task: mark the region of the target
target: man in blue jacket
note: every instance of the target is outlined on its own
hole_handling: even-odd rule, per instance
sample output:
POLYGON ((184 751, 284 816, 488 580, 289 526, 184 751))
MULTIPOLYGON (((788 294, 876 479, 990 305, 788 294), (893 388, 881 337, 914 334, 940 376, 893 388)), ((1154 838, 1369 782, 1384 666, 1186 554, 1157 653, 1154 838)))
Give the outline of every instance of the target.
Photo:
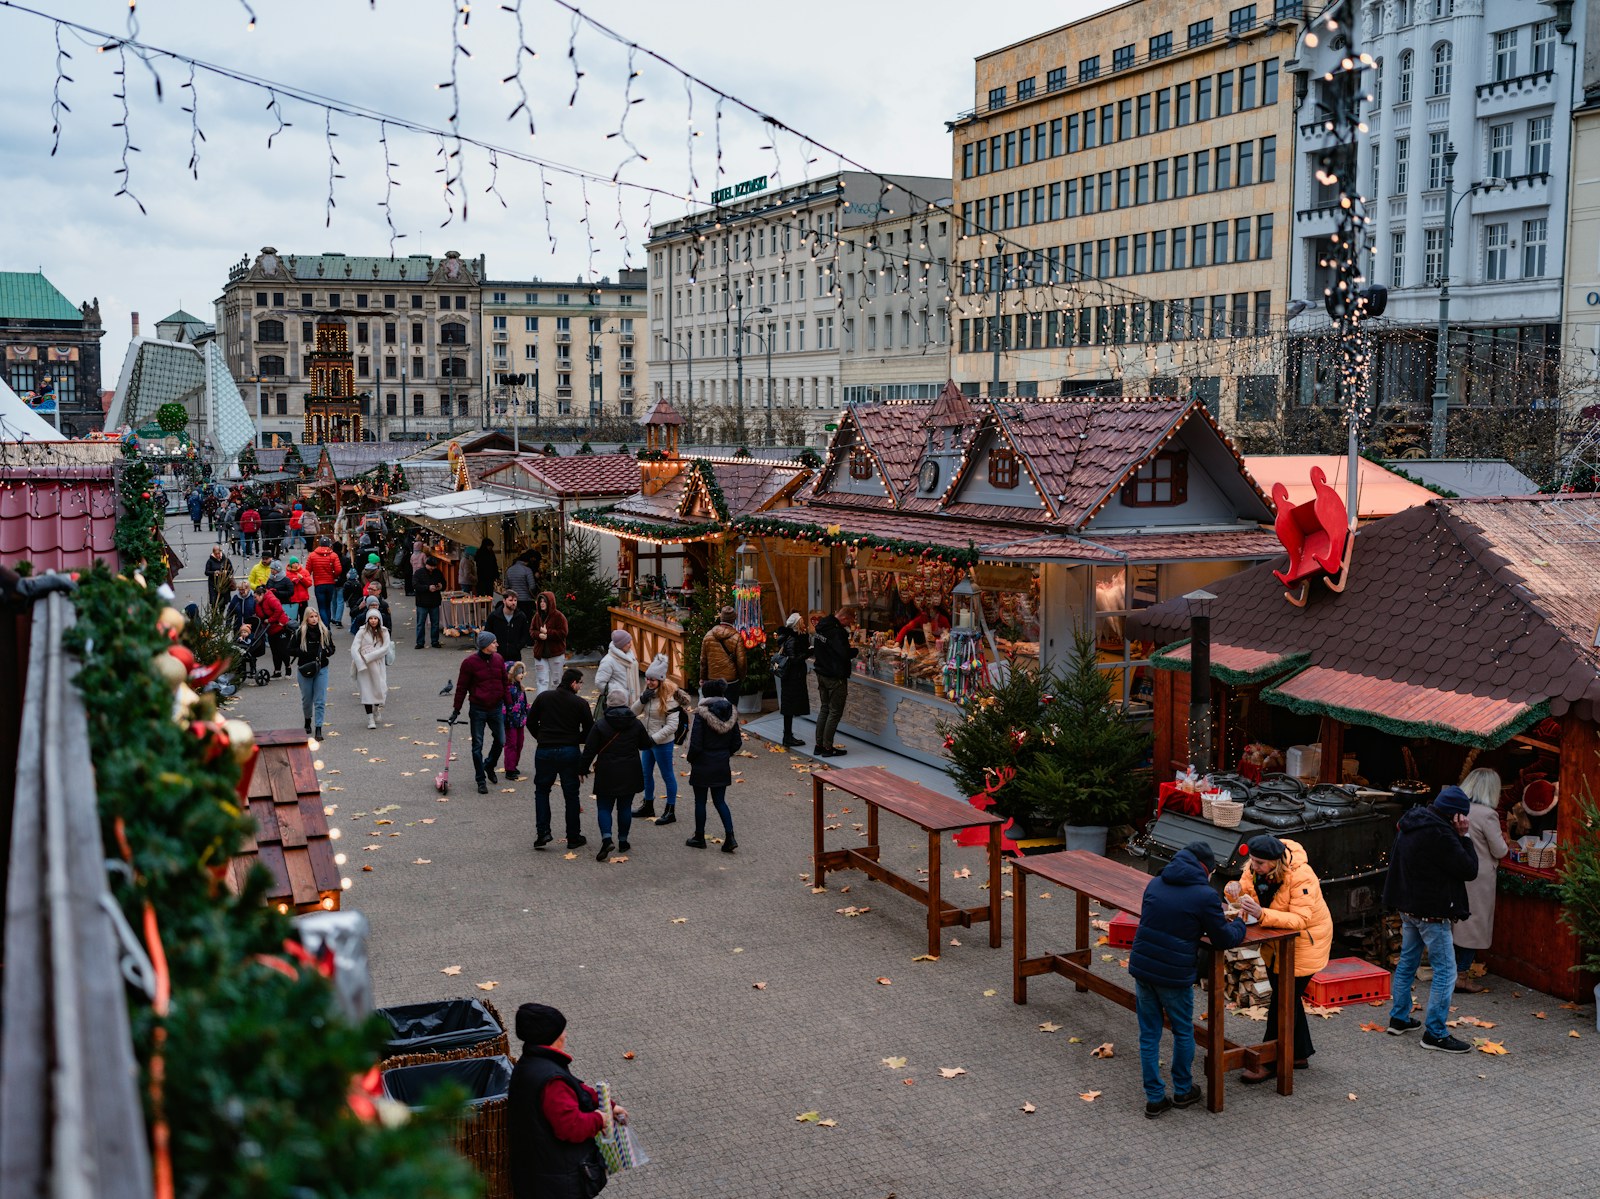
POLYGON ((1217 952, 1240 945, 1248 931, 1243 919, 1227 920, 1220 897, 1207 881, 1217 866, 1210 846, 1197 840, 1184 847, 1146 888, 1128 969, 1135 982, 1141 1065, 1148 1118, 1155 1119, 1173 1107, 1187 1108, 1202 1099, 1202 1090, 1193 1083, 1191 1071, 1194 1054, 1193 991, 1198 971, 1198 950, 1203 936, 1217 952), (1173 1031, 1172 1098, 1168 1098, 1158 1065, 1164 1014, 1173 1031))

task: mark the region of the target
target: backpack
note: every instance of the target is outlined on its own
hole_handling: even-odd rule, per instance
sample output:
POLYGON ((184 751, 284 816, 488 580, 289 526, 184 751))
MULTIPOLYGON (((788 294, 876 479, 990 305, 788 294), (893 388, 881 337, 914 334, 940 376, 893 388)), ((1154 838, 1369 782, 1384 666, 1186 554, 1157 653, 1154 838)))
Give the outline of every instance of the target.
POLYGON ((693 713, 679 704, 678 709, 679 721, 675 732, 673 742, 675 746, 683 746, 688 740, 693 713))

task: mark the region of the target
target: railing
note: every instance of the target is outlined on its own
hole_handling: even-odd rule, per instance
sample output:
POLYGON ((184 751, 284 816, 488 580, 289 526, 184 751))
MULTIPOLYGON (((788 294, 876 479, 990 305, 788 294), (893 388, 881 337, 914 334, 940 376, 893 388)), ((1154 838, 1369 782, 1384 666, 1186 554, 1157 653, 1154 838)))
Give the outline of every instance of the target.
MULTIPOLYGON (((138 944, 109 892, 92 762, 81 698, 72 682, 78 668, 61 646, 75 615, 68 599, 58 593, 35 602, 17 762, 6 905, 4 1007, 5 1038, 0 1043, 0 1173, 7 1195, 99 1199, 149 1199, 151 1175, 117 929, 125 944, 138 944)), ((129 960, 129 978, 149 976, 129 960)))
POLYGON ((558 344, 570 344, 572 340, 572 334, 568 331, 557 331, 555 339, 558 344))
POLYGON ((508 330, 497 329, 493 331, 493 340, 497 342, 504 342, 508 340, 508 330))
POLYGON ((562 399, 571 400, 574 390, 570 387, 556 387, 556 395, 558 399, 562 399))

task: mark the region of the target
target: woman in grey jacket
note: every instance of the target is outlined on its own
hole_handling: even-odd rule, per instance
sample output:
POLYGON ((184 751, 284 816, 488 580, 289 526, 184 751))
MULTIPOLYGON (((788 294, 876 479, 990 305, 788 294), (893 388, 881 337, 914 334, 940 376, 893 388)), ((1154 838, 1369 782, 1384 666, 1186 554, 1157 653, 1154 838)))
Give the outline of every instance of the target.
POLYGON ((673 748, 693 706, 692 697, 680 688, 676 680, 667 678, 668 661, 665 654, 657 654, 647 669, 645 691, 633 705, 633 711, 641 717, 652 742, 651 749, 640 751, 644 777, 642 805, 632 816, 636 818, 655 818, 658 825, 675 824, 675 804, 678 788, 673 758, 673 748), (664 810, 658 818, 654 807, 655 783, 652 767, 662 776, 665 792, 664 810))

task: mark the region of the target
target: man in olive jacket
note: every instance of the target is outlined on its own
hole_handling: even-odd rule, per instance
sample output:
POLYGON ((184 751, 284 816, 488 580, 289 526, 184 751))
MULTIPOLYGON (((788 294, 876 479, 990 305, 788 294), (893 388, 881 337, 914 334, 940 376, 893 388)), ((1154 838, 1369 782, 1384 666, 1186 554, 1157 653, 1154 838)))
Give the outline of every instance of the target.
POLYGON ((724 696, 734 702, 739 694, 739 685, 746 675, 748 665, 746 649, 742 638, 734 624, 736 614, 732 607, 723 607, 719 614, 719 621, 705 635, 702 642, 700 658, 700 683, 715 679, 725 683, 724 696))

